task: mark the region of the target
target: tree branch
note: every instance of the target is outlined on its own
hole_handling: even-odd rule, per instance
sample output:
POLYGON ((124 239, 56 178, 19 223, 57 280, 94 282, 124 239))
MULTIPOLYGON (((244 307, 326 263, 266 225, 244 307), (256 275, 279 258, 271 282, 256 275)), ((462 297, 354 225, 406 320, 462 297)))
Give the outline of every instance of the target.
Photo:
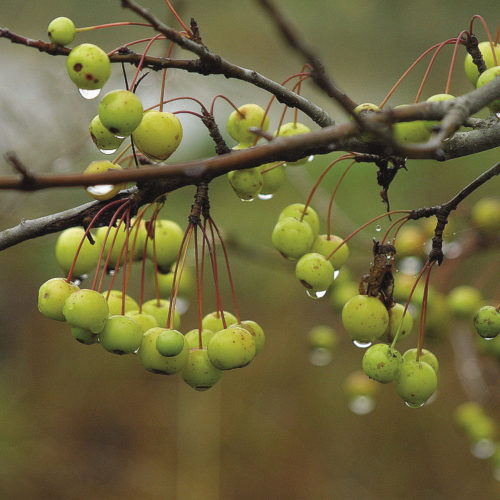
POLYGON ((291 21, 285 17, 283 13, 269 0, 258 0, 262 7, 269 13, 283 36, 290 46, 301 54, 312 67, 311 75, 313 80, 319 88, 323 90, 328 96, 336 100, 345 111, 349 115, 359 123, 361 123, 359 116, 353 110, 357 104, 349 97, 338 89, 328 75, 324 66, 321 60, 314 51, 303 42, 294 28, 293 30, 291 21))
MULTIPOLYGON (((232 78, 247 82, 273 94, 278 101, 292 108, 296 108, 303 112, 321 127, 328 126, 335 123, 328 113, 314 103, 255 71, 240 67, 212 53, 205 48, 206 56, 197 60, 181 60, 148 56, 144 58, 143 67, 152 69, 156 71, 169 68, 178 69, 207 76, 221 74, 228 78, 232 78)), ((0 28, 0 38, 6 38, 15 43, 38 49, 39 51, 52 55, 67 56, 71 50, 67 48, 38 40, 33 40, 14 33, 7 29, 0 28)), ((137 66, 143 56, 127 49, 127 53, 117 53, 109 56, 111 63, 128 63, 137 66)), ((168 38, 173 41, 181 40, 181 47, 186 48, 184 41, 190 41, 190 48, 203 46, 185 38, 176 31, 169 28, 158 21, 159 31, 164 34, 169 33, 168 38)), ((191 51, 196 53, 201 52, 197 49, 191 51)))

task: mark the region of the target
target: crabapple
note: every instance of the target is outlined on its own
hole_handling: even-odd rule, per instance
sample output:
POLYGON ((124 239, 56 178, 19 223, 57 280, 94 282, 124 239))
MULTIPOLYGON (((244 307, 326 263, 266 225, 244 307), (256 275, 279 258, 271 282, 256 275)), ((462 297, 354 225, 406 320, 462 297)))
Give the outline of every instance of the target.
POLYGON ((60 321, 65 321, 63 310, 64 303, 69 296, 74 292, 80 289, 77 285, 62 278, 52 278, 41 285, 38 296, 38 310, 44 315, 49 318, 60 321))
POLYGON ((163 161, 170 157, 180 144, 183 134, 182 126, 177 116, 171 113, 154 110, 150 110, 145 112, 140 123, 133 132, 132 136, 134 143, 143 154, 154 161, 163 161))
MULTIPOLYGON (((72 227, 61 232, 57 239, 55 247, 55 252, 56 260, 66 274, 71 268, 78 248, 86 231, 80 227, 72 227)), ((101 248, 100 244, 92 243, 86 237, 82 245, 75 264, 73 274, 78 277, 82 276, 96 267, 101 248)))
POLYGON ((265 110, 256 104, 246 104, 239 107, 238 110, 234 110, 230 115, 226 124, 226 128, 231 137, 243 145, 249 145, 253 144, 258 136, 248 130, 252 127, 260 128, 266 132, 269 127, 269 117, 265 114, 265 110))
POLYGON ((356 295, 349 300, 344 306, 342 310, 342 322, 345 329, 348 333, 353 341, 362 342, 372 342, 383 335, 386 330, 389 323, 389 316, 386 307, 378 298, 365 295, 356 295))
POLYGON ((200 391, 204 391, 209 389, 219 381, 223 372, 212 364, 209 358, 207 349, 194 348, 189 350, 188 358, 181 374, 184 381, 196 390, 200 391))
POLYGON ((477 332, 480 336, 486 339, 491 339, 497 336, 500 332, 500 314, 496 307, 490 306, 484 306, 479 309, 474 317, 474 325, 477 332))
POLYGON ((53 43, 64 46, 67 45, 73 41, 76 34, 76 29, 74 24, 72 20, 66 17, 57 17, 50 22, 47 29, 49 38, 53 43))
POLYGON ((333 273, 334 269, 331 263, 322 255, 318 253, 306 253, 297 261, 295 273, 297 278, 308 290, 317 291, 327 290, 333 282, 333 273))
MULTIPOLYGON (((489 41, 485 41, 478 44, 478 47, 481 53, 487 69, 491 68, 495 66, 495 59, 493 55, 493 51, 496 55, 497 65, 500 61, 500 44, 492 45, 489 41)), ((464 67, 467 77, 473 85, 476 85, 479 77, 479 72, 476 65, 474 63, 470 54, 467 54, 464 61, 464 67)))
POLYGON ((210 340, 207 347, 208 356, 213 365, 222 370, 228 370, 243 367, 250 363, 255 356, 256 350, 256 346, 253 336, 246 330, 236 325, 234 325, 216 332, 210 340))
POLYGON ((169 375, 174 374, 182 370, 188 358, 189 350, 187 343, 185 341, 183 350, 175 356, 163 356, 157 351, 156 343, 158 336, 166 330, 165 328, 157 327, 150 329, 143 334, 141 345, 137 353, 139 359, 144 368, 150 372, 169 375))
POLYGON ((342 244, 342 245, 330 258, 329 261, 335 270, 340 269, 346 262, 349 256, 349 249, 347 244, 343 243, 344 240, 340 237, 335 235, 328 235, 324 234, 316 236, 316 237, 311 248, 311 252, 316 252, 326 257, 335 250, 342 244))
MULTIPOLYGON (((125 183, 113 184, 100 184, 86 187, 87 193, 96 200, 104 201, 113 198, 120 191, 126 188, 127 184, 125 183)), ((112 163, 112 162, 106 160, 92 161, 83 172, 86 175, 90 174, 105 173, 111 170, 122 170, 121 165, 112 163)))
MULTIPOLYGON (((277 132, 276 130, 275 136, 282 137, 287 137, 295 135, 309 133, 311 132, 310 128, 303 124, 296 122, 290 122, 282 125, 281 126, 277 132)), ((288 166, 299 166, 307 161, 308 157, 304 157, 296 161, 288 162, 285 164, 288 166)))
POLYGON ((166 329, 160 333, 156 339, 156 347, 159 353, 163 356, 171 357, 180 354, 184 348, 185 340, 184 336, 178 331, 174 329, 166 329))
MULTIPOLYGON (((170 301, 163 299, 158 300, 156 299, 151 299, 151 300, 144 302, 142 306, 142 311, 147 314, 152 315, 156 320, 159 326, 164 327, 167 323, 169 307, 170 307, 170 301)), ((180 320, 180 315, 177 310, 173 309, 173 328, 178 329, 180 326, 181 318, 180 320)))
POLYGON ((154 235, 154 240, 147 246, 147 255, 149 259, 154 260, 156 250, 156 258, 158 266, 162 269, 168 270, 172 264, 176 261, 184 236, 184 232, 178 224, 173 221, 164 219, 158 219, 155 224, 154 235))
MULTIPOLYGON (((496 66, 488 69, 481 74, 478 79, 476 86, 478 89, 485 85, 494 79, 500 77, 500 66, 496 66)), ((492 112, 496 113, 500 112, 500 99, 496 99, 488 104, 488 106, 492 112)), ((500 63, 500 56, 498 59, 500 63)))
POLYGON ((66 320, 71 326, 78 327, 89 330, 95 334, 101 333, 109 316, 109 307, 103 295, 96 291, 88 289, 81 289, 71 294, 66 300, 63 307, 63 314, 66 320))
POLYGON ((301 221, 293 217, 284 217, 279 220, 272 231, 272 240, 273 246, 287 258, 292 260, 296 260, 309 251, 314 241, 314 235, 310 225, 305 220, 301 221))
MULTIPOLYGON (((422 349, 419 361, 425 362, 431 366, 437 374, 439 370, 439 363, 436 356, 430 351, 426 349, 422 349)), ((410 361, 417 361, 418 348, 413 348, 406 351, 403 355, 403 362, 410 361)))
POLYGON ((401 354, 396 350, 392 348, 387 344, 380 343, 370 346, 365 352, 362 361, 362 367, 367 376, 381 383, 387 383, 392 381, 398 374, 402 361, 401 354))
POLYGON ((234 324, 237 323, 237 318, 233 314, 223 310, 223 314, 226 325, 225 328, 222 319, 222 315, 220 311, 215 311, 210 313, 203 317, 202 322, 202 330, 206 329, 215 332, 217 332, 234 324))
POLYGON ((230 185, 238 197, 243 200, 250 201, 254 199, 261 191, 263 186, 263 177, 260 171, 257 167, 251 168, 230 171, 227 175, 230 185))
POLYGON ((302 220, 306 222, 310 225, 315 237, 319 234, 320 223, 319 222, 319 217, 316 211, 310 206, 308 206, 304 214, 305 204, 299 203, 294 203, 289 205, 282 210, 279 216, 278 221, 284 218, 289 217, 293 217, 297 219, 302 220))
POLYGON ((66 68, 71 79, 77 86, 80 89, 90 90, 101 89, 109 78, 111 71, 111 66, 109 58, 105 52, 99 47, 93 44, 88 43, 84 43, 72 49, 66 60, 66 68))
POLYGON ((104 348, 108 351, 117 354, 127 354, 135 352, 141 344, 143 334, 141 326, 132 317, 119 314, 115 315, 110 315, 105 324, 103 329, 99 334, 99 341, 104 348))
POLYGON ((123 139, 117 137, 108 130, 101 122, 97 114, 90 123, 89 128, 89 132, 93 142, 100 151, 106 154, 111 154, 123 143, 123 139))
POLYGON ((422 406, 435 391, 437 386, 437 376, 435 371, 428 363, 421 361, 416 361, 404 360, 400 367, 399 373, 395 379, 395 390, 409 406, 417 407, 422 406))
POLYGON ((102 99, 99 104, 99 118, 102 124, 113 134, 120 137, 125 137, 130 135, 139 125, 143 117, 143 108, 141 102, 134 93, 126 90, 118 89, 107 93, 102 99))

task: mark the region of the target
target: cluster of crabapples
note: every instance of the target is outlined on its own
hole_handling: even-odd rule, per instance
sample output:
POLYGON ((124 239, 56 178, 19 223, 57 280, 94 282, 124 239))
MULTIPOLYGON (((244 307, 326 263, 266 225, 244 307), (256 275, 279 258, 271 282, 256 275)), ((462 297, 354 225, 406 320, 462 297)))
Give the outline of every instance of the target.
POLYGON ((370 378, 381 383, 388 383, 394 381, 396 392, 401 396, 408 406, 419 407, 423 405, 434 392, 437 386, 437 375, 439 364, 434 354, 427 350, 415 348, 407 350, 403 355, 394 347, 395 341, 405 337, 411 332, 413 321, 411 315, 405 312, 404 306, 396 303, 388 310, 385 305, 379 298, 366 295, 356 295, 345 304, 342 310, 342 322, 351 339, 359 346, 368 347, 364 354, 362 361, 362 369, 370 378), (382 342, 386 339, 393 339, 391 344, 382 342), (378 340, 383 340, 379 343, 372 344, 378 340))
MULTIPOLYGON (((238 321, 234 315, 226 311, 217 311, 207 314, 201 321, 202 331, 197 328, 183 334, 179 331, 181 318, 177 310, 173 309, 169 300, 154 298, 139 305, 130 295, 118 290, 111 290, 101 293, 93 289, 80 289, 76 283, 64 278, 52 278, 39 288, 38 305, 39 311, 50 319, 68 322, 73 338, 84 344, 100 343, 103 348, 115 354, 136 354, 145 369, 151 372, 170 375, 180 372, 186 383, 198 390, 210 389, 221 378, 223 371, 246 366, 262 350, 265 340, 262 328, 254 321, 238 321)), ((63 231, 57 239, 55 251, 56 259, 65 272, 72 268, 74 275, 82 276, 98 265, 99 257, 111 230, 124 239, 125 231, 116 228, 100 227, 96 232, 94 245, 89 243, 82 228, 71 228, 63 231), (75 253, 83 238, 83 243, 75 261, 75 253)), ((181 228, 173 221, 159 220, 159 231, 155 232, 155 258, 164 269, 170 267, 176 260, 183 234, 181 228)), ((174 272, 157 273, 158 284, 161 296, 170 296, 173 290, 174 272)), ((118 253, 111 247, 108 254, 108 265, 118 263, 125 241, 115 242, 118 253)), ((183 273, 180 283, 180 291, 186 293, 192 288, 192 277, 187 273, 183 273)), ((139 239, 145 241, 148 237, 144 226, 138 226, 139 239)), ((153 260, 153 251, 146 255, 153 260)))
MULTIPOLYGON (((132 90, 116 89, 105 94, 99 104, 98 113, 91 121, 89 128, 90 136, 99 150, 106 154, 112 154, 120 147, 126 137, 131 137, 136 148, 149 159, 157 162, 167 160, 178 147, 182 139, 183 131, 181 123, 175 114, 154 109, 144 110, 141 102, 132 90)), ((89 43, 83 43, 72 49, 66 60, 66 67, 69 76, 85 98, 92 99, 98 96, 111 74, 111 65, 109 57, 99 46, 89 43)), ((64 16, 53 20, 48 27, 49 38, 56 44, 65 45, 72 42, 77 31, 72 21, 64 16)), ((89 187, 88 191, 90 195, 99 200, 106 200, 115 196, 126 185, 120 184, 113 186, 107 185, 89 187)), ((91 162, 84 172, 86 174, 104 173, 110 170, 122 170, 121 165, 103 160, 91 162)))
MULTIPOLYGON (((261 165, 257 167, 235 170, 228 173, 228 180, 233 190, 242 201, 251 201, 258 197, 264 200, 270 199, 286 181, 286 166, 301 166, 308 158, 304 158, 293 162, 278 162, 261 165)), ((259 129, 265 132, 269 129, 269 118, 264 109, 256 104, 251 103, 240 106, 229 115, 226 126, 227 133, 239 143, 232 149, 239 150, 251 147, 257 142, 259 137, 251 129, 259 129)), ((308 133, 312 131, 305 125, 294 121, 283 124, 275 131, 274 136, 279 137, 286 137, 294 135, 308 133)))

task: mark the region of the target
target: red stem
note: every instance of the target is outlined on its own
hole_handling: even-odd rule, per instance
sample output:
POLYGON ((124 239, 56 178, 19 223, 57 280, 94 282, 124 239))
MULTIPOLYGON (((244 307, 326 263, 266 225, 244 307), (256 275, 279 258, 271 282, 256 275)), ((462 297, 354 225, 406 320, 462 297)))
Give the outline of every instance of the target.
POLYGON ((400 84, 413 69, 426 55, 436 48, 441 44, 439 43, 432 46, 422 53, 411 65, 396 82, 387 95, 380 104, 379 108, 382 109, 392 95, 396 90, 400 84))
POLYGON ((397 230, 394 237, 393 238, 393 242, 396 238, 396 236, 400 229, 404 224, 404 223, 408 221, 408 217, 406 216, 400 218, 393 222, 384 235, 383 240, 382 238, 381 244, 384 244, 389 235, 391 231, 398 223, 402 222, 400 227, 397 230))
POLYGON ((456 61, 458 50, 459 45, 462 43, 462 36, 468 32, 464 30, 459 33, 456 39, 452 56, 450 64, 450 67, 446 84, 445 91, 446 95, 450 93, 451 81, 456 61))
POLYGON ((427 311, 427 305, 429 282, 430 276, 434 262, 434 261, 428 265, 428 269, 425 284, 423 297, 422 302, 422 306, 420 315, 419 328, 419 332, 417 352, 417 361, 419 361, 421 356, 425 337, 425 331, 427 311))
POLYGON ((172 5, 169 0, 165 0, 170 10, 179 23, 183 28, 186 32, 190 38, 192 38, 192 34, 191 30, 187 27, 178 14, 172 5))
POLYGON ((142 55, 135 74, 133 79, 129 87, 128 91, 133 91, 136 82, 139 74, 142 68, 144 61, 145 58, 149 50, 152 45, 161 35, 159 34, 154 37, 151 40, 146 47, 144 52, 142 55))
POLYGON ((418 103, 422 93, 425 84, 427 80, 433 65, 439 53, 444 46, 450 43, 456 43, 457 39, 450 39, 441 43, 437 48, 432 56, 425 73, 415 99, 415 103, 418 103))
POLYGON ((90 231, 94 224, 103 212, 109 208, 114 205, 122 202, 121 198, 120 200, 116 200, 104 206, 94 217, 91 221, 86 230, 82 238, 75 254, 72 265, 68 273, 66 280, 68 283, 71 281, 76 263, 79 254, 82 246, 90 231))
POLYGON ((409 210, 394 210, 389 212, 384 213, 376 217, 365 223, 354 231, 341 242, 326 258, 326 260, 330 260, 333 255, 346 243, 353 237, 362 230, 369 225, 384 217, 394 214, 399 213, 408 213, 412 212, 409 210))
POLYGON ((354 165, 355 161, 352 161, 346 168, 338 181, 330 199, 328 208, 327 217, 327 239, 330 239, 331 232, 331 228, 332 212, 334 200, 337 192, 342 182, 352 166, 354 165))
POLYGON ((236 316, 238 324, 241 324, 241 319, 238 305, 236 297, 235 289, 229 262, 226 246, 219 230, 213 219, 210 217, 209 221, 210 225, 214 228, 217 234, 223 250, 226 265, 230 286, 236 316))
POLYGON ((306 201, 300 220, 302 222, 306 213, 307 209, 309 206, 316 191, 319 187, 320 184, 326 175, 331 169, 335 164, 345 159, 352 158, 354 154, 348 153, 341 156, 330 163, 323 171, 318 178, 313 187, 306 201))
POLYGON ((167 328, 173 328, 172 310, 175 310, 175 304, 179 287, 190 242, 192 234, 193 224, 189 223, 184 233, 177 257, 174 272, 170 297, 168 314, 167 319, 167 328), (182 262, 179 277, 177 277, 178 273, 179 263, 182 257, 182 262))
MULTIPOLYGON (((106 55, 109 57, 120 50, 121 49, 125 47, 129 47, 133 45, 141 43, 149 42, 154 38, 152 37, 147 37, 149 38, 144 38, 142 39, 129 42, 114 49, 106 55)), ((164 36, 160 36, 156 38, 159 39, 166 39, 166 37, 164 36)))
POLYGON ((195 241, 195 266, 196 280, 197 302, 198 324, 198 333, 199 349, 203 349, 202 336, 202 314, 203 309, 202 282, 200 275, 201 271, 199 263, 198 231, 198 227, 194 225, 195 241))

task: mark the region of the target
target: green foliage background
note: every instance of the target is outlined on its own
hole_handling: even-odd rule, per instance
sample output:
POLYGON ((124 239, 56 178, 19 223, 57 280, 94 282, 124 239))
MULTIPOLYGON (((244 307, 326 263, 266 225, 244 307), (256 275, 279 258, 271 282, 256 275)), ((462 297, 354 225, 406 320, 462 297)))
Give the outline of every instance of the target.
MULTIPOLYGON (((290 184, 270 202, 240 203, 223 178, 211 184, 213 214, 229 241, 242 242, 249 252, 232 247, 231 259, 242 316, 260 322, 267 332, 267 348, 248 368, 225 374, 219 385, 205 393, 196 393, 176 377, 158 377, 143 371, 136 358, 112 356, 98 346, 84 347, 71 339, 67 326, 42 317, 35 306, 39 284, 60 273, 52 253, 56 234, 27 242, 0 254, 0 494, 1 498, 144 499, 400 499, 496 498, 500 487, 492 477, 491 467, 468 454, 468 443, 452 425, 451 411, 466 398, 456 376, 454 355, 447 339, 432 347, 441 360, 438 400, 419 411, 406 409, 390 386, 383 386, 374 413, 360 417, 349 412, 341 385, 347 374, 360 367, 361 352, 351 346, 339 323, 339 315, 324 301, 310 301, 293 277, 293 269, 270 246, 270 232, 283 205, 305 199, 316 175, 331 158, 318 158, 303 171, 290 171, 290 184), (342 339, 332 364, 314 368, 308 361, 305 332, 318 323, 334 325, 342 339)), ((398 77, 424 49, 467 28, 471 15, 480 12, 494 29, 499 17, 493 1, 345 1, 280 1, 310 44, 317 48, 338 84, 356 100, 379 102, 398 77)), ((93 148, 86 129, 98 105, 82 100, 65 74, 64 61, 0 39, 0 153, 14 149, 34 172, 80 171, 100 155, 93 148)), ((279 80, 300 70, 302 61, 286 47, 255 2, 215 0, 174 2, 185 19, 196 18, 206 45, 228 59, 279 80)), ((440 203, 498 159, 498 150, 445 163, 412 161, 391 187, 392 208, 409 208, 440 203)), ((30 37, 46 39, 46 24, 61 14, 73 18, 78 26, 137 19, 113 0, 103 2, 0 0, 3 26, 30 37)), ((343 234, 382 211, 373 165, 355 166, 339 193, 334 228, 343 234)), ((25 194, 3 192, 0 198, 0 229, 87 201, 82 188, 25 194)), ((243 83, 170 71, 169 90, 174 95, 195 95, 207 103, 220 92, 238 102, 267 102, 267 95, 243 83)), ((185 141, 171 161, 212 154, 202 126, 185 114, 185 141)), ((441 283, 438 269, 434 274, 435 285, 445 291, 453 284, 472 283, 480 265, 494 266, 497 252, 471 259, 452 274, 452 282, 441 283)), ((79 35, 78 41, 93 41, 108 50, 141 35, 138 28, 118 28, 79 35)), ((367 270, 370 259, 372 228, 352 241, 352 267, 359 275, 367 270)), ((164 215, 185 225, 194 189, 188 188, 170 196, 164 215)), ((444 90, 451 48, 440 57, 423 97, 444 90)), ((411 102, 424 71, 422 66, 390 101, 392 105, 411 102)), ((468 201, 458 218, 458 233, 467 233, 467 208, 481 196, 498 192, 496 178, 468 201)), ((338 121, 346 120, 335 106, 308 84, 302 92, 330 110, 338 121)), ((471 89, 461 71, 461 54, 451 92, 458 95, 471 89)), ((333 170, 314 204, 319 209, 341 172, 333 170)), ((143 2, 174 25, 163 1, 143 2)), ((142 90, 146 102, 158 86, 158 77, 152 74, 142 90)), ((216 107, 216 118, 222 126, 230 110, 221 100, 216 107)), ((195 326, 194 310, 183 318, 186 330, 195 326)), ((225 282, 223 299, 230 309, 230 295, 225 282)), ((113 84, 121 85, 119 68, 114 69, 113 84)), ((153 53, 164 54, 167 46, 159 44, 153 53)), ((280 111, 276 106, 271 117, 276 125, 280 111)), ((0 174, 11 173, 2 159, 0 174)), ((207 310, 215 305, 207 292, 207 310)), ((496 293, 493 285, 484 295, 496 293)))

